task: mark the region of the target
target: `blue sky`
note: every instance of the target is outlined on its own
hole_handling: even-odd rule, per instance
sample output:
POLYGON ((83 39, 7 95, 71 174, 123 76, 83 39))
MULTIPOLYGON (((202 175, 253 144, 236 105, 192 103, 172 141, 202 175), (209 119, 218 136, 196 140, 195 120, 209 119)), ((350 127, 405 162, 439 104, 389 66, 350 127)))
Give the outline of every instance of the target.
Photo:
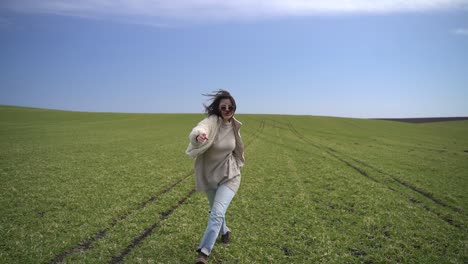
POLYGON ((468 1, 431 0, 399 1, 337 1, 244 1, 187 1, 183 0, 163 1, 136 0, 108 1, 101 0, 65 1, 5 0, 0 5, 0 104, 83 111, 167 113, 202 113, 205 99, 201 94, 222 88, 228 90, 236 97, 239 113, 298 114, 365 118, 384 117, 417 117, 468 116, 468 11, 468 1))

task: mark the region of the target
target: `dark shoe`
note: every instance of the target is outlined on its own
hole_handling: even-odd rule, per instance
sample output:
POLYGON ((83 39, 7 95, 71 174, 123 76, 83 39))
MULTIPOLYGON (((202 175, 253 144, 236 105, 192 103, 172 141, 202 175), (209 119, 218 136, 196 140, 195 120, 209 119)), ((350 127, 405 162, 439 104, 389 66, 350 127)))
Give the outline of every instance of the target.
POLYGON ((196 260, 196 264, 206 264, 207 262, 207 260, 208 256, 201 252, 200 253, 199 251, 198 256, 196 260))
POLYGON ((230 233, 232 232, 228 231, 227 233, 221 236, 221 240, 223 244, 223 245, 227 246, 225 245, 229 245, 230 241, 230 233))

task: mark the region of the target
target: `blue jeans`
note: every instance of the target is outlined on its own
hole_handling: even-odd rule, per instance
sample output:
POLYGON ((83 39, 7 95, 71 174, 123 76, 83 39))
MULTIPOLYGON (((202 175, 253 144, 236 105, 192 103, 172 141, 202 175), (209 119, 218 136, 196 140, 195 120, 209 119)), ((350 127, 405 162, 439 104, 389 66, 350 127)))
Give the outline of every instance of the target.
POLYGON ((225 215, 226 211, 231 201, 235 195, 235 192, 225 185, 221 185, 215 190, 210 190, 206 192, 210 205, 210 209, 208 223, 203 237, 200 243, 199 247, 199 251, 203 252, 206 255, 210 255, 220 231, 222 235, 231 230, 226 226, 225 215))

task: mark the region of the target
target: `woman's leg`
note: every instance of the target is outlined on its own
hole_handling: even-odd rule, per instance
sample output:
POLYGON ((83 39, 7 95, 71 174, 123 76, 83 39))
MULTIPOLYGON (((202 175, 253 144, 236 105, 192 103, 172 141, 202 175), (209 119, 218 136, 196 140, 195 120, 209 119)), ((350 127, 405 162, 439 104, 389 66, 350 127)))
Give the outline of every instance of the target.
MULTIPOLYGON (((208 224, 203 237, 201 241, 199 246, 199 250, 206 255, 210 254, 213 248, 220 231, 226 231, 222 234, 230 230, 225 226, 225 214, 228 207, 235 194, 230 188, 224 185, 220 185, 217 189, 213 200, 209 216, 208 224)), ((208 199, 210 200, 210 194, 211 193, 207 192, 208 199)))
MULTIPOLYGON (((216 194, 216 190, 208 190, 210 191, 206 191, 206 193, 209 203, 209 209, 210 209, 209 213, 210 213, 213 206, 213 204, 216 194)), ((225 218, 224 218, 222 226, 220 232, 223 235, 227 233, 227 232, 231 230, 227 227, 225 218)))
POLYGON ((210 190, 206 191, 207 198, 209 202, 209 209, 211 212, 211 208, 212 208, 216 193, 216 190, 210 190))

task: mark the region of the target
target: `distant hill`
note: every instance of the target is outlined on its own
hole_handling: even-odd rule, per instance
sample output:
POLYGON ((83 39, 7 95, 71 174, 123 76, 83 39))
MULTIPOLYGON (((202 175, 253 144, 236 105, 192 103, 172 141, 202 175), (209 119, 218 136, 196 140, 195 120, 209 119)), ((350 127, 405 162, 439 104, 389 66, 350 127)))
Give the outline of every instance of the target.
POLYGON ((372 120, 383 120, 394 121, 410 123, 423 123, 438 122, 453 121, 457 121, 468 120, 468 117, 429 117, 425 118, 376 118, 372 120))

